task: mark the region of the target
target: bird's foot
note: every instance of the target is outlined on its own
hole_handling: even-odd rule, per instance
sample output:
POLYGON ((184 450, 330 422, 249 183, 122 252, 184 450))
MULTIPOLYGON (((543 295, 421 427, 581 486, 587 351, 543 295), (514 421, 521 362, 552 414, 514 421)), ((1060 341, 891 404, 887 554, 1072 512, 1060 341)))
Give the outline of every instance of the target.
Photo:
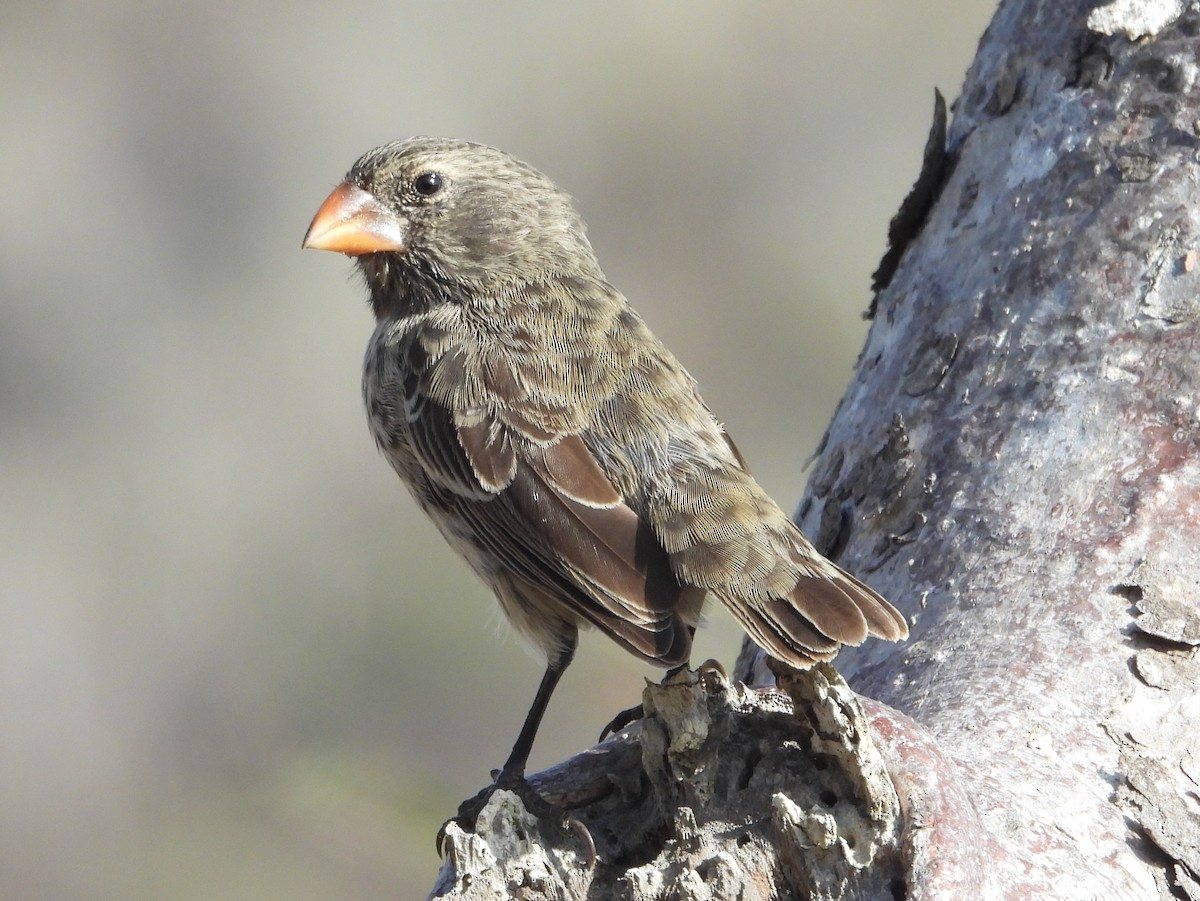
POLYGON ((604 726, 598 739, 602 743, 606 738, 619 732, 632 723, 645 717, 645 708, 640 704, 621 711, 604 726))
POLYGON ((480 814, 496 792, 502 790, 508 791, 516 795, 529 813, 541 821, 570 828, 575 831, 583 828, 581 823, 568 815, 564 810, 549 802, 536 791, 522 773, 502 771, 493 771, 494 783, 460 805, 457 814, 442 825, 436 837, 436 846, 440 857, 443 853, 447 828, 451 823, 468 832, 474 831, 480 814))
MULTIPOLYGON (((606 724, 600 734, 599 741, 603 742, 606 738, 619 732, 632 723, 645 718, 645 709, 643 705, 639 705, 621 711, 606 724)), ((722 679, 728 679, 723 665, 712 658, 699 665, 695 672, 699 678, 704 678, 710 672, 718 673, 722 679)), ((666 685, 690 673, 689 667, 685 664, 668 671, 664 677, 661 684, 666 685)))

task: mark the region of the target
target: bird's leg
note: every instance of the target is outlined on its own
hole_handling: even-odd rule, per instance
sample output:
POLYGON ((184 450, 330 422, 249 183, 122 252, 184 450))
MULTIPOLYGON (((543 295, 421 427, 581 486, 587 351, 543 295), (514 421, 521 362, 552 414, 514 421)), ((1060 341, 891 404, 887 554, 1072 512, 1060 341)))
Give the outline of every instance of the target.
MULTIPOLYGON (((563 811, 548 802, 536 792, 525 778, 525 768, 539 727, 551 697, 561 677, 573 659, 578 635, 573 629, 559 653, 549 661, 536 694, 517 739, 508 758, 499 771, 493 771, 494 784, 461 804, 453 821, 465 829, 472 829, 479 814, 494 792, 500 789, 511 791, 519 796, 529 812, 542 819, 562 819, 563 811)), ((444 829, 444 825, 439 835, 439 844, 444 829)))
POLYGON ((528 785, 525 779, 525 769, 532 746, 551 697, 561 677, 573 659, 577 641, 576 635, 572 634, 569 644, 548 664, 522 728, 508 758, 498 773, 494 773, 495 787, 509 788, 513 785, 528 785))

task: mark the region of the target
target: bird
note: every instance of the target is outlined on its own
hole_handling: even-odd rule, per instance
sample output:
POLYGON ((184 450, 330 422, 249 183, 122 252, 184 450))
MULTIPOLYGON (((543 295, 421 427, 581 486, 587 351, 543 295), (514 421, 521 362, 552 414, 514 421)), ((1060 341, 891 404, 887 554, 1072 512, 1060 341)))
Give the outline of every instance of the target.
POLYGON ((356 261, 376 323, 363 360, 363 396, 373 440, 427 515, 495 595, 511 626, 545 656, 546 668, 512 751, 488 788, 458 811, 469 826, 490 793, 506 787, 536 801, 524 773, 539 725, 556 686, 575 655, 580 628, 594 627, 638 658, 672 671, 685 667, 706 597, 717 598, 765 653, 794 668, 806 669, 871 636, 898 642, 909 634, 905 617, 878 593, 821 555, 753 478, 737 448, 703 400, 693 379, 601 270, 575 202, 540 171, 499 149, 458 139, 419 136, 377 147, 363 155, 317 210, 301 246, 344 254, 356 261))

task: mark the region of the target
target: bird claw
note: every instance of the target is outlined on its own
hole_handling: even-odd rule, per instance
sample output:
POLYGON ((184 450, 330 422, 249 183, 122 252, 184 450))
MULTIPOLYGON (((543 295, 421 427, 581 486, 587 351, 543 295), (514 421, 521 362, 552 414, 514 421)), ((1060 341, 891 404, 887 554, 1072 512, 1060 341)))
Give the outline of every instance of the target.
POLYGON ((598 741, 603 742, 606 738, 619 732, 632 723, 645 717, 644 706, 640 704, 621 711, 612 718, 603 728, 598 741))
MULTIPOLYGON (((645 710, 642 704, 621 711, 606 724, 600 734, 599 741, 603 742, 606 738, 619 732, 632 723, 645 717, 645 710)), ((721 663, 714 659, 708 659, 695 670, 696 675, 702 678, 711 673, 717 673, 722 679, 727 680, 727 674, 721 663)), ((681 674, 687 674, 691 672, 687 664, 683 664, 668 671, 663 678, 661 684, 666 685, 681 678, 681 674)))
POLYGON ((565 818, 564 826, 570 830, 580 841, 585 847, 587 859, 585 868, 589 873, 593 871, 598 861, 598 856, 594 840, 585 824, 574 816, 565 818))
MULTIPOLYGON (((443 823, 436 836, 435 844, 439 857, 443 857, 447 828, 452 823, 467 832, 474 831, 480 814, 496 791, 505 790, 513 793, 519 798, 527 811, 539 820, 552 822, 559 825, 569 825, 576 831, 581 828, 586 835, 587 829, 575 818, 568 818, 566 812, 546 800, 539 794, 522 774, 501 772, 494 775, 494 783, 460 804, 457 814, 443 823)), ((588 844, 592 840, 588 834, 588 844)), ((595 853, 593 844, 591 854, 595 853)))
POLYGON ((449 825, 456 822, 456 818, 450 818, 442 824, 435 837, 435 848, 439 858, 445 858, 445 848, 446 830, 449 825))

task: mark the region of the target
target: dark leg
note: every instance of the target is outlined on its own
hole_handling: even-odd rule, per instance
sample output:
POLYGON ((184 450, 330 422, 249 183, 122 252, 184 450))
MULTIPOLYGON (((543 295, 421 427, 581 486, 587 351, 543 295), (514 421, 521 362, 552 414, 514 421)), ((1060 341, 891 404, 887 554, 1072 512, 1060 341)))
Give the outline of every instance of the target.
MULTIPOLYGON (((494 793, 500 789, 512 791, 520 797, 528 811, 543 819, 564 818, 563 812, 540 796, 525 778, 525 768, 539 727, 551 697, 560 679, 573 658, 577 643, 577 632, 572 628, 558 656, 549 662, 519 735, 506 762, 498 772, 493 772, 494 783, 460 805, 458 812, 453 821, 466 830, 472 830, 480 812, 494 793)), ((437 844, 440 855, 445 829, 444 824, 437 837, 437 844)))
POLYGON ((507 760, 496 777, 497 785, 509 778, 523 781, 526 764, 543 717, 551 697, 561 677, 573 659, 577 643, 577 636, 573 631, 569 642, 555 660, 549 663, 543 677, 518 737, 507 760))

